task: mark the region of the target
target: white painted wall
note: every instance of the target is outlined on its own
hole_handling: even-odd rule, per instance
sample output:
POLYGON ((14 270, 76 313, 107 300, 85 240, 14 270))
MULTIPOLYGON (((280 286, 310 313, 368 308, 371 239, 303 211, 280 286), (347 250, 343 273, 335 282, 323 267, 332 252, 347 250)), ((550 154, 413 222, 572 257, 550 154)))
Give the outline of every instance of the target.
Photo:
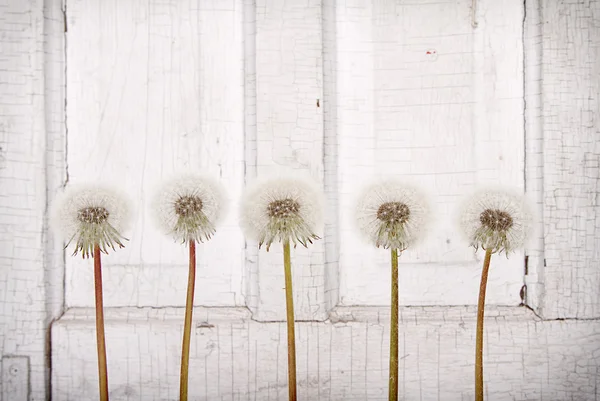
POLYGON ((450 223, 458 197, 478 184, 498 182, 523 187, 536 203, 540 219, 524 276, 524 254, 494 259, 488 291, 485 361, 488 400, 588 400, 597 398, 600 337, 597 203, 600 147, 598 122, 600 2, 478 0, 474 15, 471 0, 453 1, 230 0, 166 1, 0 1, 0 216, 0 299, 0 335, 2 400, 73 400, 92 399, 98 394, 90 262, 64 256, 45 228, 46 208, 62 184, 101 178, 122 186, 138 207, 128 246, 104 259, 109 386, 114 400, 173 400, 177 399, 180 338, 187 261, 185 249, 153 229, 147 207, 153 189, 163 177, 182 169, 203 169, 225 182, 234 207, 213 241, 200 247, 190 391, 194 398, 205 400, 284 400, 287 381, 281 252, 258 252, 252 242, 246 245, 236 223, 236 202, 247 179, 278 168, 306 170, 323 183, 328 209, 324 240, 293 253, 297 327, 299 396, 305 400, 384 400, 387 386, 388 284, 387 253, 370 249, 352 232, 349 209, 359 185, 382 171, 421 183, 431 194, 437 210, 437 229, 421 247, 401 256, 401 392, 407 400, 465 400, 473 398, 474 306, 476 300, 480 261, 457 237, 450 223), (531 310, 518 306, 524 281, 531 310), (50 337, 45 328, 55 319, 50 337))

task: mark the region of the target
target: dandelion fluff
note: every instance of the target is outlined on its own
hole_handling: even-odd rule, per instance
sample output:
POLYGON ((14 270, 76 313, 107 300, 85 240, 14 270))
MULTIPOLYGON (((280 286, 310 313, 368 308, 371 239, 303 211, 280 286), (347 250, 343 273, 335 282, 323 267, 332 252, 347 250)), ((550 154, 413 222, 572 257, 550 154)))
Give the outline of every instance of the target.
POLYGON ((164 183, 156 192, 153 203, 153 209, 155 213, 155 219, 157 224, 165 234, 173 236, 175 240, 183 242, 191 240, 202 242, 210 239, 216 233, 216 227, 225 214, 225 190, 219 182, 207 176, 190 174, 186 174, 172 178, 164 183))
POLYGON ((396 249, 403 251, 423 238, 428 225, 428 219, 430 208, 425 196, 417 187, 391 179, 386 179, 365 187, 358 199, 355 210, 356 225, 359 230, 373 245, 387 249, 396 249))
POLYGON ((259 180, 247 188, 242 200, 241 209, 241 226, 246 236, 259 242, 259 247, 265 245, 268 251, 273 242, 289 242, 295 245, 299 243, 306 247, 310 243, 320 238, 317 234, 323 223, 323 209, 324 201, 322 192, 316 183, 304 177, 294 175, 282 177, 274 177, 259 180))
POLYGON ((511 190, 503 188, 487 188, 478 191, 469 197, 462 206, 460 216, 460 223, 463 233, 472 246, 477 249, 481 247, 485 250, 489 249, 493 252, 509 252, 522 247, 525 243, 532 227, 532 212, 524 196, 511 190))
POLYGON ((81 251, 83 258, 91 257, 95 244, 99 245, 102 252, 108 253, 108 248, 115 250, 116 246, 123 247, 124 238, 121 233, 126 229, 130 221, 130 212, 131 208, 126 197, 118 191, 108 186, 102 185, 70 185, 66 190, 58 195, 52 207, 50 215, 50 224, 54 229, 58 237, 65 242, 68 247, 73 241, 75 245, 74 255, 81 251))

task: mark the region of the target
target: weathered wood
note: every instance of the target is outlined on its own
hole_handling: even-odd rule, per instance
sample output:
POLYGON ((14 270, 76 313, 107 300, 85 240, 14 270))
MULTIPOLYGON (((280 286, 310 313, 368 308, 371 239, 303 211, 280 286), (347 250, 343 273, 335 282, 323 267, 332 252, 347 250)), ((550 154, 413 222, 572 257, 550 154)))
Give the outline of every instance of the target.
MULTIPOLYGON (((596 348, 600 338, 600 323, 596 321, 541 321, 525 308, 489 308, 486 317, 484 352, 484 370, 487 400, 531 400, 556 401, 570 399, 594 399, 597 395, 600 359, 596 348)), ((280 400, 286 398, 287 391, 285 323, 261 323, 250 320, 249 313, 226 308, 197 309, 194 313, 198 318, 193 334, 190 367, 190 396, 197 400, 280 400)), ((298 393, 300 400, 387 400, 388 365, 389 313, 387 308, 347 308, 334 312, 341 319, 326 322, 297 323, 298 393)), ((399 394, 406 400, 439 400, 448 401, 473 399, 473 374, 476 311, 474 307, 428 308, 401 308, 399 331, 399 394)), ((106 311, 111 396, 116 400, 177 400, 179 334, 182 311, 165 308, 160 310, 128 309, 106 311)), ((53 357, 57 366, 53 378, 53 400, 92 399, 96 393, 95 361, 88 350, 94 349, 92 310, 75 315, 70 312, 54 327, 53 335, 57 342, 53 357)))
MULTIPOLYGON (((231 0, 120 2, 69 0, 64 22, 60 0, 0 1, 0 218, 0 351, 4 365, 0 387, 11 400, 29 391, 31 400, 46 399, 46 325, 63 311, 63 252, 46 230, 45 211, 68 176, 72 181, 102 178, 120 183, 139 204, 129 247, 106 259, 106 304, 132 306, 106 310, 112 399, 177 400, 183 308, 185 286, 185 249, 153 230, 146 208, 153 186, 168 172, 189 167, 207 169, 226 180, 231 199, 238 199, 246 178, 281 165, 308 171, 325 182, 330 211, 349 210, 355 183, 380 170, 415 175, 439 197, 439 231, 401 266, 401 303, 474 303, 480 263, 454 242, 455 230, 442 221, 462 191, 477 182, 502 181, 521 186, 524 164, 527 189, 542 210, 544 232, 529 249, 528 303, 548 319, 567 318, 559 321, 541 321, 524 308, 488 308, 483 360, 488 400, 584 400, 598 398, 600 323, 600 317, 597 184, 599 176, 598 100, 600 93, 598 54, 600 1, 477 1, 477 28, 471 27, 471 1, 424 1, 417 6, 404 2, 231 0), (65 82, 69 136, 65 136, 65 82)), ((240 306, 195 309, 191 365, 191 394, 203 400, 278 400, 287 394, 285 324, 255 321, 283 319, 283 274, 279 256, 244 250, 234 207, 229 218, 199 259, 198 304, 240 306)), ((387 307, 334 307, 327 321, 297 323, 299 396, 312 400, 382 400, 386 399, 388 322, 387 307)), ((400 392, 407 399, 472 400, 475 307, 405 307, 400 310, 400 392)), ((369 263, 379 257, 362 250, 345 212, 328 221, 327 240, 308 251, 298 250, 294 280, 298 319, 322 320, 336 303, 387 303, 383 267, 369 263)), ((58 400, 92 400, 97 394, 93 309, 74 308, 52 328, 53 396, 58 400)), ((491 269, 489 303, 517 304, 523 261, 517 256, 491 269)), ((66 280, 68 306, 92 306, 91 265, 69 258, 66 280)))
POLYGON ((524 50, 524 90, 525 100, 524 107, 526 156, 525 161, 525 187, 527 195, 534 207, 535 213, 534 227, 531 240, 528 245, 526 251, 527 255, 525 277, 526 290, 524 294, 524 302, 539 313, 544 294, 543 282, 545 241, 544 236, 544 161, 543 146, 542 93, 543 88, 542 75, 542 21, 540 0, 525 1, 525 11, 523 44, 524 50))
MULTIPOLYGON (((133 0, 124 2, 68 1, 67 72, 68 162, 70 182, 102 179, 123 188, 134 201, 133 229, 124 234, 130 239, 125 248, 104 258, 106 306, 183 306, 185 302, 187 248, 158 231, 151 220, 150 205, 154 191, 161 180, 179 171, 206 172, 224 181, 231 203, 239 198, 244 183, 244 115, 243 2, 239 0, 178 1, 174 2, 133 0)), ((229 204, 230 213, 211 241, 198 247, 198 266, 196 303, 204 305, 245 305, 243 272, 244 242, 237 224, 237 209, 229 204)), ((91 271, 88 261, 68 257, 66 276, 66 301, 68 306, 89 306, 93 305, 91 271)))
MULTIPOLYGON (((389 264, 388 253, 363 242, 357 235, 353 222, 356 192, 376 176, 393 176, 419 184, 431 195, 434 214, 428 238, 422 245, 404 252, 400 258, 400 305, 444 304, 449 305, 475 304, 483 253, 476 254, 462 239, 454 217, 460 201, 477 185, 501 184, 520 187, 524 186, 523 67, 522 49, 523 1, 478 1, 478 26, 474 29, 470 23, 470 0, 433 2, 363 1, 336 3, 336 86, 335 97, 337 118, 340 258, 340 302, 344 305, 380 305, 389 303, 388 278, 389 264)), ((519 292, 523 284, 523 252, 516 252, 509 258, 494 256, 491 267, 488 300, 490 304, 515 305, 520 303, 519 292)))
POLYGON ((600 205, 599 201, 600 185, 600 74, 600 49, 597 44, 600 33, 600 1, 588 0, 578 2, 545 0, 542 2, 543 32, 543 57, 542 62, 544 147, 543 145, 544 175, 545 268, 543 277, 544 291, 542 314, 548 318, 600 318, 600 270, 598 264, 600 257, 600 205))
POLYGON ((4 358, 0 387, 6 400, 23 400, 30 394, 32 400, 44 399, 46 392, 45 370, 46 366, 45 349, 46 339, 45 255, 46 165, 46 142, 53 137, 46 135, 45 90, 53 84, 44 81, 46 50, 52 52, 56 50, 45 48, 44 27, 44 1, 0 1, 0 220, 0 358, 4 358), (11 355, 19 359, 10 359, 11 355))
POLYGON ((337 40, 337 14, 336 0, 323 0, 322 5, 323 86, 323 99, 318 99, 318 105, 323 111, 323 141, 324 187, 326 198, 324 236, 323 240, 324 246, 324 276, 325 307, 328 311, 337 305, 339 301, 339 264, 340 246, 339 223, 339 167, 337 117, 337 76, 336 72, 337 64, 336 44, 337 40))
MULTIPOLYGON (((256 142, 248 145, 256 151, 246 163, 255 164, 257 176, 272 173, 278 169, 303 171, 309 174, 317 181, 323 182, 323 109, 317 106, 317 100, 323 98, 321 0, 297 1, 257 0, 254 15, 250 14, 246 18, 256 21, 255 31, 256 127, 256 142)), ((324 256, 324 240, 317 241, 307 249, 300 247, 292 250, 292 263, 296 317, 299 320, 325 320, 327 311, 324 298, 325 274, 323 270, 324 256)), ((251 267, 253 284, 249 296, 253 302, 249 303, 256 319, 266 321, 285 319, 285 307, 283 254, 281 245, 274 245, 269 252, 260 250, 253 261, 256 267, 251 267)), ((255 247, 257 243, 249 242, 247 247, 255 247)))
POLYGON ((0 367, 2 379, 1 384, 0 399, 15 401, 28 401, 30 394, 30 373, 29 358, 21 356, 6 356, 1 359, 1 365, 0 367))

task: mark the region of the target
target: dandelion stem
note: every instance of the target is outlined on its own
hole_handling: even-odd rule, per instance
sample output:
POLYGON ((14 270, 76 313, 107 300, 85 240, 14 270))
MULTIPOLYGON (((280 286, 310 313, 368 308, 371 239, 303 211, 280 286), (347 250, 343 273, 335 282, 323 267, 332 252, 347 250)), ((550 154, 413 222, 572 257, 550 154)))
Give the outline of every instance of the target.
POLYGON ((389 380, 389 401, 398 401, 398 250, 395 248, 391 250, 391 313, 390 336, 390 347, 389 380))
POLYGON ((99 244, 94 244, 94 268, 95 290, 96 329, 97 345, 98 363, 99 383, 100 401, 109 401, 108 388, 107 367, 107 363, 105 339, 105 333, 103 307, 102 271, 101 260, 101 250, 99 244))
POLYGON ((188 283, 186 304, 184 330, 183 336, 181 364, 180 385, 180 401, 187 401, 188 397, 188 379, 189 363, 190 343, 193 307, 196 270, 196 253, 195 240, 189 240, 189 266, 188 283))
POLYGON ((296 401, 297 397, 296 382, 296 363, 295 340, 295 327, 293 299, 291 263, 290 250, 290 244, 288 240, 283 244, 284 256, 285 282, 286 298, 287 320, 288 357, 288 381, 289 401, 296 401))
POLYGON ((483 370, 483 334, 485 298, 488 275, 492 251, 489 247, 486 251, 481 278, 480 287, 477 318, 476 341, 475 372, 475 385, 476 401, 484 401, 483 370))

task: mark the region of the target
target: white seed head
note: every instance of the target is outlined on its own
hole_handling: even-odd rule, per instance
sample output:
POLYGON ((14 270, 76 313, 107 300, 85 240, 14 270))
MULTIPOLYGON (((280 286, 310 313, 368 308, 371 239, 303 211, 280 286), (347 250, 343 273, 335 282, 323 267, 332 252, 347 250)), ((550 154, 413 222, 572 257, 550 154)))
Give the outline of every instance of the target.
POLYGON ((271 178, 260 180, 247 188, 243 197, 241 207, 241 226, 246 236, 259 242, 259 247, 264 245, 268 251, 273 242, 292 242, 295 247, 298 242, 306 247, 310 243, 320 238, 316 233, 320 230, 323 223, 323 208, 324 203, 322 191, 317 184, 310 180, 297 176, 271 178))
POLYGON ((50 218, 50 224, 61 239, 66 242, 66 247, 75 242, 74 256, 80 251, 84 258, 92 256, 95 245, 99 245, 100 249, 103 253, 108 253, 108 248, 115 250, 115 246, 124 247, 123 243, 126 239, 121 234, 129 222, 131 209, 126 197, 114 189, 107 186, 81 185, 70 185, 63 193, 59 194, 53 203, 50 218))
POLYGON ((215 234, 217 225, 225 214, 225 191, 221 184, 207 176, 187 174, 175 177, 165 182, 159 189, 154 197, 153 208, 157 225, 167 234, 171 235, 178 241, 184 242, 192 240, 202 242, 208 240, 215 234))
POLYGON ((359 197, 356 207, 356 222, 359 230, 369 241, 377 247, 382 247, 386 249, 396 249, 403 251, 423 238, 427 228, 430 208, 425 196, 418 188, 392 179, 377 182, 365 188, 359 197))
POLYGON ((530 232, 532 225, 532 212, 524 196, 508 189, 482 189, 471 195, 464 203, 461 210, 460 221, 462 231, 472 246, 476 249, 480 247, 486 250, 490 249, 494 252, 504 252, 508 253, 523 246, 530 232))

